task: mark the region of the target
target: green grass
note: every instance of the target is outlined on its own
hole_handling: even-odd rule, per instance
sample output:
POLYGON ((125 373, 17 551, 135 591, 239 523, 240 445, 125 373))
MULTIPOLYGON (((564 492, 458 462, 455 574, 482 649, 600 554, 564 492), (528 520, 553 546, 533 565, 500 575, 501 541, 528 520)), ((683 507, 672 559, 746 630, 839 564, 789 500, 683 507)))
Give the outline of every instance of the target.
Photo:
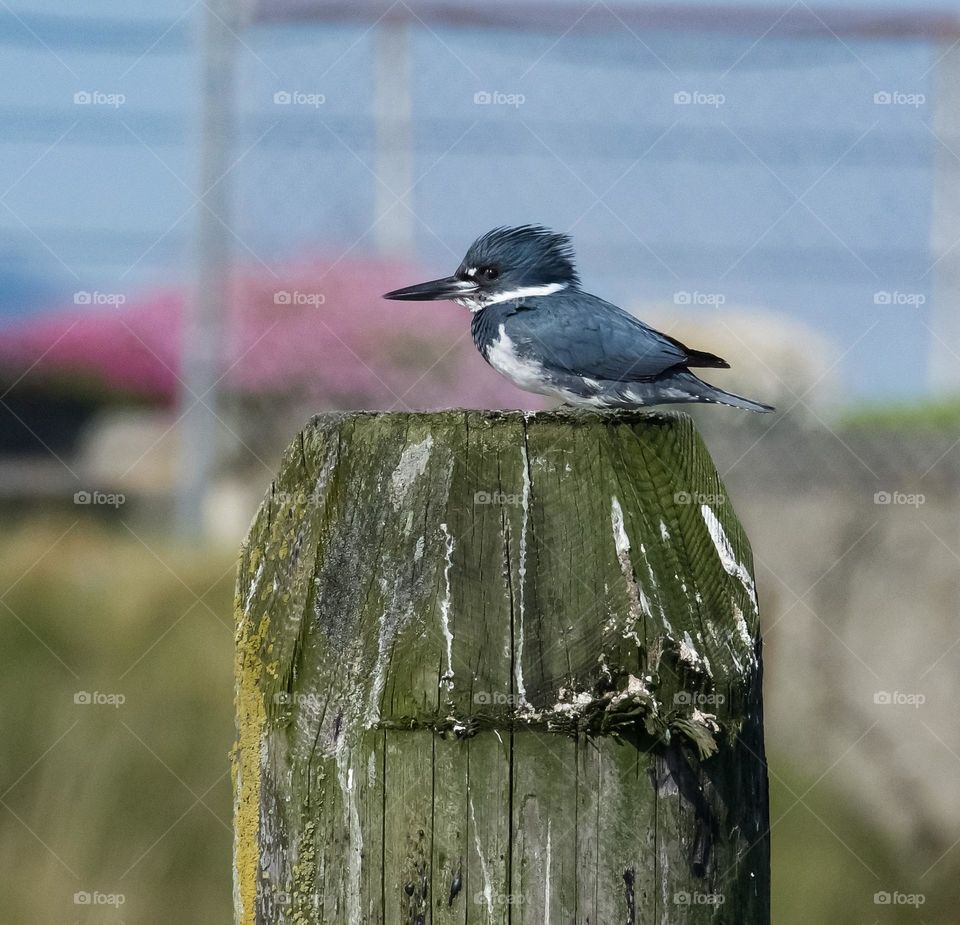
POLYGON ((141 533, 144 543, 126 531, 60 520, 21 526, 0 540, 0 627, 0 688, 5 706, 0 716, 3 742, 0 854, 7 874, 0 883, 3 922, 231 922, 231 804, 228 752, 232 743, 232 564, 228 556, 173 550, 162 539, 141 533), (76 891, 123 895, 122 906, 83 907, 73 901, 76 891), (83 691, 123 696, 122 706, 75 704, 75 693, 83 691))
POLYGON ((841 416, 840 421, 842 426, 860 430, 879 429, 942 431, 957 432, 960 428, 960 397, 954 397, 905 403, 868 404, 850 409, 841 416))
POLYGON ((869 816, 866 803, 832 790, 821 773, 805 778, 778 761, 775 754, 770 758, 773 920, 776 925, 827 925, 838 922, 871 925, 950 925, 956 921, 956 885, 960 872, 960 848, 943 854, 941 847, 920 843, 898 843, 885 828, 883 818, 869 816), (921 895, 921 904, 898 903, 877 904, 877 893, 921 895))
MULTIPOLYGON (((195 922, 213 925, 232 922, 229 750, 233 742, 232 625, 233 562, 228 554, 182 549, 137 528, 140 538, 83 517, 26 522, 0 537, 0 625, 0 734, 5 742, 0 773, 0 855, 7 873, 0 881, 0 922, 195 922), (92 908, 73 904, 76 891, 123 895, 123 905, 92 908), (74 704, 77 691, 124 695, 122 706, 74 704)), ((883 821, 870 819, 856 801, 830 791, 827 782, 801 778, 773 756, 771 780, 775 925, 832 925, 836 922, 953 924, 959 847, 922 880, 908 861, 916 846, 896 846, 882 835, 883 821), (873 894, 879 890, 926 893, 923 908, 875 906, 873 894)))

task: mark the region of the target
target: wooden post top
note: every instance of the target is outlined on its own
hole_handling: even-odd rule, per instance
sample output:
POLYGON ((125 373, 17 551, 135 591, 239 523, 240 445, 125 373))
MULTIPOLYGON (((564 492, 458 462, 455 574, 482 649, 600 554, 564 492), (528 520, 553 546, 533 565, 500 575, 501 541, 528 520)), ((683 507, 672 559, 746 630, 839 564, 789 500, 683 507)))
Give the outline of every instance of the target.
POLYGON ((610 732, 641 714, 651 735, 664 737, 674 727, 708 748, 756 668, 757 605, 749 547, 691 419, 683 414, 449 412, 415 414, 355 413, 316 416, 290 450, 250 533, 238 588, 241 618, 254 641, 256 619, 271 618, 262 644, 272 646, 269 693, 282 693, 290 683, 300 634, 275 624, 277 606, 295 592, 301 595, 287 621, 316 620, 328 655, 317 659, 311 690, 346 697, 343 715, 328 716, 321 743, 363 726, 430 727, 465 735, 482 726, 538 725, 571 731, 610 732), (301 572, 303 555, 317 572, 314 587, 290 587, 290 573, 301 572), (325 546, 325 524, 348 518, 335 544, 325 546), (322 611, 308 612, 311 594, 323 600, 322 611))
MULTIPOLYGON (((749 546, 707 452, 688 416, 676 413, 491 412, 448 411, 433 413, 341 413, 316 416, 285 453, 279 473, 258 513, 242 553, 237 590, 237 877, 240 908, 252 909, 271 797, 264 776, 264 748, 272 755, 267 767, 287 769, 286 798, 307 797, 312 769, 328 764, 344 776, 345 795, 361 768, 339 765, 373 735, 409 732, 463 742, 492 733, 500 740, 525 732, 571 738, 611 738, 643 751, 679 747, 695 764, 735 744, 745 727, 759 728, 759 619, 749 546)), ((280 823, 271 838, 283 842, 280 823)))

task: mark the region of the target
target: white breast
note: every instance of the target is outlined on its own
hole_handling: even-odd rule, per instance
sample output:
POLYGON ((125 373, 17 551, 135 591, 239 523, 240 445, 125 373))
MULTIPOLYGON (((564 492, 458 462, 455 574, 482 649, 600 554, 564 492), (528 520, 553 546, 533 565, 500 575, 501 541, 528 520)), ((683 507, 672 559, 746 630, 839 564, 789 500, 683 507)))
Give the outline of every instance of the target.
POLYGON ((515 345, 506 333, 504 323, 498 327, 498 339, 492 342, 487 350, 486 357, 492 367, 524 390, 547 395, 556 394, 556 390, 550 387, 545 381, 545 375, 542 365, 532 360, 521 358, 516 351, 515 345))

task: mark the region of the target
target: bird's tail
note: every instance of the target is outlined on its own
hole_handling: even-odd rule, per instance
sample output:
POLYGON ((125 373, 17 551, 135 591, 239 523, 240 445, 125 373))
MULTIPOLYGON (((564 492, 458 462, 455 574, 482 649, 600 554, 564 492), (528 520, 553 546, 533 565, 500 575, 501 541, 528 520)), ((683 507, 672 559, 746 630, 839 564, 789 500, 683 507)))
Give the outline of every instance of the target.
POLYGON ((686 371, 677 376, 691 392, 697 402, 716 403, 740 409, 761 413, 773 412, 775 407, 724 390, 700 379, 692 373, 686 371))

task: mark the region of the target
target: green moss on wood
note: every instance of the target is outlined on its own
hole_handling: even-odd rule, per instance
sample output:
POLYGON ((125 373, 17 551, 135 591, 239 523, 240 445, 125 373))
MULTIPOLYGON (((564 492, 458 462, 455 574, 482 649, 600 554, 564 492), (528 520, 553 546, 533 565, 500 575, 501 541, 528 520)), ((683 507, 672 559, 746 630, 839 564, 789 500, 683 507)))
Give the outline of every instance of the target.
MULTIPOLYGON (((722 889, 730 905, 713 921, 765 922, 767 914, 766 774, 762 759, 758 617, 748 546, 700 439, 686 416, 451 412, 425 415, 355 414, 316 418, 292 446, 251 530, 238 581, 237 905, 243 921, 396 922, 543 922, 544 916, 593 921, 673 919, 672 891, 722 889), (277 911, 276 893, 292 890, 290 909, 277 911)), ((698 922, 705 909, 692 907, 683 913, 698 922)))

